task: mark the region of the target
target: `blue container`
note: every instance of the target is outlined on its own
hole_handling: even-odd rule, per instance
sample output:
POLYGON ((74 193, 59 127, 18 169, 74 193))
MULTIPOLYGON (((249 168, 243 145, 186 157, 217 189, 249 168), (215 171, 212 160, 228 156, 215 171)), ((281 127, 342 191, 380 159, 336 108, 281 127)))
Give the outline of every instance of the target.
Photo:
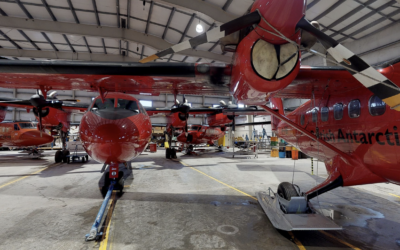
POLYGON ((279 158, 286 158, 286 156, 285 152, 279 152, 279 158))

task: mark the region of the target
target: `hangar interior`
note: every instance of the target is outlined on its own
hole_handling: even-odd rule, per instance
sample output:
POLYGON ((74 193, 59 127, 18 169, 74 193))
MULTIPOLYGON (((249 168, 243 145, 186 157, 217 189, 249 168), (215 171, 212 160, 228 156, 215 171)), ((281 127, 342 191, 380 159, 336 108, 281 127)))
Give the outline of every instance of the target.
MULTIPOLYGON (((103 236, 91 245, 83 239, 96 216, 103 198, 98 189, 105 185, 107 176, 99 171, 103 165, 92 159, 88 163, 54 165, 54 152, 50 151, 40 160, 25 159, 16 151, 0 152, 0 196, 9 201, 0 210, 4 227, 0 230, 0 245, 8 249, 54 248, 61 249, 80 249, 91 247, 102 249, 398 249, 400 240, 396 234, 400 229, 400 218, 397 213, 400 202, 400 188, 393 184, 374 184, 338 189, 313 200, 313 205, 326 214, 342 227, 343 231, 312 231, 282 232, 275 229, 258 203, 254 193, 272 187, 275 191, 280 181, 296 181, 303 191, 324 182, 330 175, 323 162, 312 158, 298 160, 271 158, 269 154, 251 155, 235 158, 235 143, 227 137, 227 151, 208 154, 203 152, 192 156, 178 154, 178 160, 166 160, 164 147, 155 152, 146 152, 131 162, 133 169, 123 168, 125 179, 124 194, 119 197, 113 192, 108 212, 102 224, 103 236)), ((1 62, 24 61, 113 63, 136 63, 145 58, 211 30, 248 13, 256 0, 0 0, 0 58, 1 62)), ((347 48, 367 63, 377 68, 389 61, 400 58, 400 0, 308 0, 306 6, 306 19, 312 21, 318 21, 321 31, 347 48)), ((219 65, 231 64, 236 56, 235 52, 224 50, 217 40, 155 59, 156 63, 207 63, 219 65)), ((240 108, 249 108, 229 94, 214 93, 210 95, 185 94, 185 98, 192 108, 216 107, 221 102, 238 104, 240 108)), ((140 101, 145 108, 172 108, 176 99, 182 102, 184 95, 167 93, 155 94, 129 94, 140 101)), ((317 53, 301 51, 301 66, 338 66, 321 42, 317 42, 311 49, 317 53)), ((76 99, 89 105, 100 92, 76 90, 57 90, 57 99, 76 99)), ((14 88, 0 88, 0 97, 27 100, 37 93, 37 89, 19 88, 16 83, 14 88)), ((25 108, 7 108, 4 121, 34 121, 35 115, 25 108)), ((268 136, 274 135, 270 124, 237 127, 234 136, 260 134, 265 128, 268 136)), ((311 95, 307 98, 283 98, 283 108, 287 114, 312 99, 311 95)), ((236 118, 236 123, 259 122, 271 122, 271 115, 244 115, 236 118)), ((207 115, 190 115, 187 124, 208 125, 207 115)), ((155 115, 150 117, 152 124, 168 124, 166 115, 155 115)), ((71 123, 80 123, 85 113, 71 114, 71 123)), ((383 162, 386 157, 377 155, 383 162)))

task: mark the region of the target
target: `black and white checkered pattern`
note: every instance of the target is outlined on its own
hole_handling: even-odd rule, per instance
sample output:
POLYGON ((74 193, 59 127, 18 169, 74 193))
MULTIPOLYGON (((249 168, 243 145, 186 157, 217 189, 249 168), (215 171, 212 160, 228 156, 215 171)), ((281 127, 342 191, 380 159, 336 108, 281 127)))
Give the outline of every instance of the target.
MULTIPOLYGON (((248 14, 217 27, 205 33, 191 39, 175 45, 163 51, 159 52, 154 55, 148 58, 155 59, 160 58, 165 56, 192 48, 208 42, 217 41, 222 38, 226 36, 249 26, 260 22, 261 18, 258 12, 253 12, 248 14)), ((150 61, 146 58, 140 61, 144 63, 150 61)))
POLYGON ((330 55, 339 63, 345 67, 358 81, 392 108, 400 112, 400 88, 387 78, 359 57, 339 43, 313 26, 306 20, 302 19, 298 24, 298 27, 316 36, 327 50, 330 55))

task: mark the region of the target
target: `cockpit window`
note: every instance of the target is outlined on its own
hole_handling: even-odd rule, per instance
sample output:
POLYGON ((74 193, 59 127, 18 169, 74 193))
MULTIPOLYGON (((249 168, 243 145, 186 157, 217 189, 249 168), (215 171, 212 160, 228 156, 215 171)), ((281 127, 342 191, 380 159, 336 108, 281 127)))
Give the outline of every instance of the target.
POLYGON ((20 129, 17 124, 14 124, 14 130, 16 131, 20 130, 20 129))
POLYGON ((105 100, 104 104, 100 98, 98 99, 96 99, 96 100, 92 108, 92 109, 97 108, 98 110, 107 109, 113 109, 114 107, 114 98, 109 98, 105 99, 105 100))
POLYGON ((140 112, 138 105, 136 101, 123 99, 118 99, 118 108, 122 108, 124 109, 133 111, 137 113, 141 113, 140 112))
POLYGON ((20 128, 22 129, 35 128, 34 124, 29 122, 25 123, 19 123, 20 128))

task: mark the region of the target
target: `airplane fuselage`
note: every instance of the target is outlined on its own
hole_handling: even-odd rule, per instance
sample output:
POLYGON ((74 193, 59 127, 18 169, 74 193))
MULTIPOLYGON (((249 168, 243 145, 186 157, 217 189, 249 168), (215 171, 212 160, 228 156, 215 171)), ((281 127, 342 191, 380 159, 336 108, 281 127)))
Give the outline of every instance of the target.
POLYGON ((79 131, 82 144, 86 151, 92 158, 101 163, 112 164, 125 163, 139 156, 146 148, 151 136, 152 130, 150 119, 146 112, 141 105, 138 100, 128 95, 120 93, 110 93, 105 96, 104 104, 98 96, 90 106, 88 111, 82 118, 79 131))
POLYGON ((53 142, 53 137, 43 132, 42 131, 42 135, 31 122, 7 122, 3 123, 0 123, 0 146, 7 147, 24 147, 37 146, 53 142))
POLYGON ((368 89, 360 89, 356 95, 345 92, 341 95, 331 97, 323 100, 319 99, 315 100, 315 108, 312 100, 304 104, 286 116, 306 130, 314 134, 318 133, 320 139, 331 144, 364 165, 365 169, 359 169, 355 172, 353 167, 346 164, 336 162, 335 158, 337 155, 333 154, 303 134, 283 122, 279 123, 277 132, 279 136, 301 149, 306 154, 325 162, 328 171, 338 170, 344 178, 344 185, 364 184, 384 181, 400 184, 400 115, 398 111, 393 110, 374 96, 368 89), (353 181, 359 177, 363 177, 362 181, 353 181))
POLYGON ((188 130, 188 136, 186 137, 185 133, 180 134, 177 138, 178 141, 185 144, 196 145, 207 143, 209 144, 213 144, 213 142, 221 138, 225 135, 225 132, 221 131, 221 128, 217 127, 213 127, 197 125, 191 125, 188 130))

